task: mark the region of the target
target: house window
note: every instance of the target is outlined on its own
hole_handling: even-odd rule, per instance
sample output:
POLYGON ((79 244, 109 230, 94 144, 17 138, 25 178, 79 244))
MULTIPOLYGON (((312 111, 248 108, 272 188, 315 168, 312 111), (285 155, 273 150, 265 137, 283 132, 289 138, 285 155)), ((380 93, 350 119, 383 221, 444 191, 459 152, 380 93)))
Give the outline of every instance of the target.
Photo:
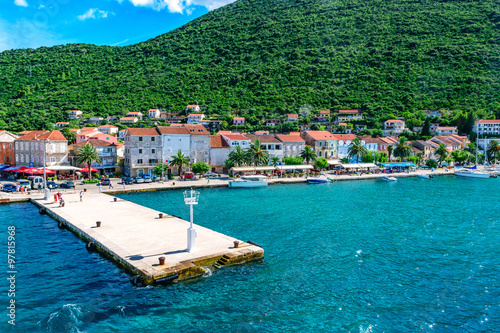
POLYGON ((151 141, 155 141, 155 137, 151 137, 151 141))
POLYGON ((56 162, 56 159, 53 157, 51 157, 50 160, 50 162, 56 162))
POLYGON ((155 154, 155 149, 152 149, 152 154, 155 154))
POLYGON ((156 164, 157 162, 157 160, 155 159, 149 159, 149 164, 156 164))
POLYGON ((137 164, 142 164, 143 162, 143 160, 142 159, 138 159, 137 162, 137 164))
POLYGON ((139 149, 139 154, 142 154, 143 150, 141 149, 139 149))
POLYGON ((141 137, 137 138, 140 139, 137 141, 143 141, 143 138, 141 137))

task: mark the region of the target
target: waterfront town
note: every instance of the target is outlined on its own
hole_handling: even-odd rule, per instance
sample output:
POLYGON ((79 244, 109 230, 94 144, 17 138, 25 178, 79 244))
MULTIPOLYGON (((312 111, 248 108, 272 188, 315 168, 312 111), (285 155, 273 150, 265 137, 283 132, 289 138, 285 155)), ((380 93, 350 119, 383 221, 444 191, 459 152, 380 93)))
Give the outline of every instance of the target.
MULTIPOLYGON (((155 176, 158 172, 158 165, 162 165, 162 172, 171 177, 189 172, 194 164, 204 164, 203 173, 231 174, 233 168, 248 165, 260 166, 290 164, 309 164, 309 160, 326 159, 327 165, 315 165, 316 169, 339 169, 361 162, 379 164, 379 163, 408 161, 416 165, 427 165, 432 168, 444 165, 470 162, 474 164, 474 149, 468 136, 459 133, 457 127, 442 126, 432 121, 440 116, 439 111, 426 111, 427 118, 424 126, 408 128, 404 118, 386 120, 381 131, 372 136, 366 135, 367 127, 363 125, 364 113, 359 110, 322 110, 317 114, 307 116, 307 124, 299 114, 289 114, 282 119, 269 119, 262 122, 262 130, 246 133, 245 117, 234 116, 230 125, 224 120, 205 117, 198 105, 187 105, 184 111, 172 114, 156 109, 151 109, 146 112, 129 112, 122 117, 85 117, 85 112, 78 110, 67 111, 68 122, 57 122, 53 130, 25 131, 18 133, 0 131, 0 172, 17 171, 21 167, 38 169, 45 166, 61 175, 83 170, 78 176, 86 177, 89 161, 77 158, 79 153, 85 146, 91 146, 96 153, 94 159, 89 162, 95 177, 142 177, 146 175, 155 176), (257 143, 268 158, 260 161, 248 161, 233 159, 239 150, 246 151, 257 143), (353 143, 361 146, 362 157, 351 154, 353 143), (427 131, 429 135, 410 142, 409 136, 427 131)), ((500 138, 500 120, 492 119, 476 120, 472 129, 480 152, 486 153, 492 142, 497 143, 500 138)))

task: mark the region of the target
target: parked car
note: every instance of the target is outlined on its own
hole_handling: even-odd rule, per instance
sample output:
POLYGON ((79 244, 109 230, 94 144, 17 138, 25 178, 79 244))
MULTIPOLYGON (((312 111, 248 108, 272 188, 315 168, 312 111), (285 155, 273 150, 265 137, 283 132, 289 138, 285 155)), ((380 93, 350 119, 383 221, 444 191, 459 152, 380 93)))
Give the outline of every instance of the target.
POLYGON ((181 175, 181 179, 185 179, 183 180, 190 179, 195 179, 195 176, 193 172, 186 172, 186 173, 181 175))
POLYGON ((130 185, 135 183, 134 182, 133 178, 130 177, 126 177, 122 179, 122 184, 124 181, 126 185, 130 185))
POLYGON ((148 174, 144 174, 146 175, 143 175, 144 182, 147 183, 151 183, 153 181, 151 177, 152 176, 148 174))
POLYGON ((73 188, 74 190, 75 186, 75 183, 72 181, 66 181, 64 182, 59 185, 61 189, 62 188, 73 188))
POLYGON ((134 183, 140 184, 138 183, 144 183, 144 179, 141 177, 135 177, 134 179, 134 183))
POLYGON ((204 174, 204 177, 211 178, 216 178, 220 177, 220 175, 216 173, 210 172, 208 172, 204 174))
POLYGON ((26 189, 30 189, 31 188, 31 184, 30 181, 23 179, 19 179, 21 180, 18 180, 17 184, 18 184, 26 189))
POLYGON ((109 186, 110 184, 110 179, 108 178, 104 178, 103 180, 102 178, 101 184, 104 186, 109 186))
POLYGON ((50 189, 55 189, 59 188, 58 184, 53 181, 48 181, 47 183, 47 187, 50 189))
POLYGON ((7 183, 3 185, 2 191, 7 192, 15 192, 16 190, 16 185, 11 183, 7 183))

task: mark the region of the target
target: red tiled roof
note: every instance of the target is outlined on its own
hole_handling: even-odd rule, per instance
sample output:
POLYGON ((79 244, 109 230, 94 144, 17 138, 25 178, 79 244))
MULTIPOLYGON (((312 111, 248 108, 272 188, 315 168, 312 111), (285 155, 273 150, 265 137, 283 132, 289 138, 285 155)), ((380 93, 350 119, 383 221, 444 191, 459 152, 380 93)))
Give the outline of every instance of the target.
POLYGON ((392 119, 385 121, 385 123, 404 123, 404 121, 396 119, 392 119))
POLYGON ((347 123, 343 122, 341 122, 337 125, 347 126, 347 123))
POLYGON ((282 143, 272 135, 258 135, 244 134, 244 136, 253 141, 256 140, 258 140, 262 143, 282 143))
POLYGON ((236 120, 245 120, 245 118, 243 117, 235 117, 234 116, 233 121, 236 120))
POLYGON ((333 140, 337 139, 329 132, 327 131, 306 131, 305 134, 306 132, 309 136, 315 140, 333 140))
POLYGON ((457 130, 457 128, 455 127, 437 127, 438 130, 457 130))
POLYGON ((339 110, 339 113, 358 113, 358 110, 339 110))
POLYGON ((225 140, 221 135, 212 135, 210 138, 210 147, 213 148, 229 148, 229 146, 225 140))
POLYGON ((159 111, 159 109, 149 109, 148 112, 151 111, 159 111))
POLYGON ((137 115, 141 114, 141 112, 128 112, 127 115, 137 115))
POLYGON ((248 138, 242 135, 237 133, 232 133, 234 134, 223 134, 223 136, 231 140, 249 140, 248 138))
POLYGON ((157 130, 156 128, 128 128, 127 130, 130 136, 131 135, 149 136, 153 136, 160 135, 157 130))
POLYGON ((355 135, 353 134, 335 134, 332 136, 334 136, 336 140, 342 140, 346 141, 349 140, 351 141, 358 136, 355 135))
POLYGON ((289 135, 299 135, 300 137, 300 132, 290 132, 289 135))
POLYGON ((500 119, 490 120, 484 119, 480 119, 482 120, 478 120, 474 123, 500 123, 500 119))
POLYGON ((193 116, 201 116, 204 114, 198 113, 192 113, 194 114, 189 114, 188 117, 193 116))
POLYGON ((162 134, 181 134, 204 135, 208 135, 210 134, 203 125, 196 125, 182 124, 179 126, 160 126, 158 127, 158 131, 162 134))
POLYGON ((321 110, 320 113, 320 115, 330 115, 331 111, 330 113, 330 110, 321 110))
POLYGON ((256 131, 255 133, 265 134, 269 134, 269 131, 264 131, 260 130, 262 131, 256 131))
POLYGON ((294 117, 298 117, 298 114, 288 114, 288 118, 294 117))
POLYGON ((130 121, 128 120, 133 121, 135 119, 137 119, 137 117, 123 117, 119 119, 121 120, 119 121, 130 121))
POLYGON ((187 108, 195 108, 199 106, 197 105, 187 105, 186 109, 187 108))
POLYGON ((304 141, 299 135, 276 135, 276 136, 280 141, 285 142, 301 142, 305 143, 305 139, 304 141))
POLYGON ((71 129, 68 131, 76 133, 77 132, 81 130, 79 129, 71 129))
POLYGON ((101 126, 97 127, 99 128, 118 128, 118 127, 111 125, 103 125, 101 126))
POLYGON ((15 140, 24 141, 33 141, 36 139, 41 139, 39 140, 47 139, 53 141, 67 141, 67 139, 63 136, 61 132, 57 130, 53 131, 31 131, 28 133, 22 136, 15 140))
POLYGON ((98 139, 88 139, 88 140, 73 144, 73 146, 83 146, 88 143, 93 146, 109 146, 114 145, 116 144, 112 143, 102 140, 98 139))

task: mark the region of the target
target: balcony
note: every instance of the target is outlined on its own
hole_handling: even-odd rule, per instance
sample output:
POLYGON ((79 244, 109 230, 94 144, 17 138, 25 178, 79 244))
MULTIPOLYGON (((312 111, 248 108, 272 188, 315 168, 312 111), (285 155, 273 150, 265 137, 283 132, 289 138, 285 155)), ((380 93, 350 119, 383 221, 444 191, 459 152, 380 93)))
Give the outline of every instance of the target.
POLYGON ((132 168, 140 168, 155 167, 158 163, 144 163, 140 164, 132 164, 132 168))

